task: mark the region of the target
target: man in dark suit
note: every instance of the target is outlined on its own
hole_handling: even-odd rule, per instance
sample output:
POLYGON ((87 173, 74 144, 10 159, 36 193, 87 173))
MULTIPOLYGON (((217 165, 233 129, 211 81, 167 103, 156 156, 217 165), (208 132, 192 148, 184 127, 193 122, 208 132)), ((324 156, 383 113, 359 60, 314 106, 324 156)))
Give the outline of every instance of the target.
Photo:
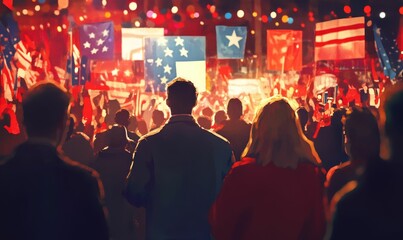
POLYGON ((241 159, 241 155, 247 144, 249 139, 251 124, 246 122, 241 118, 243 114, 243 109, 242 102, 237 98, 233 98, 229 100, 227 107, 227 113, 230 118, 222 123, 223 127, 217 130, 217 133, 224 137, 229 141, 234 153, 237 162, 241 159))
POLYGON ((136 206, 146 207, 146 231, 147 239, 210 239, 210 228, 208 222, 208 212, 221 187, 223 179, 232 165, 233 157, 229 143, 223 138, 213 133, 203 129, 197 124, 191 114, 193 108, 196 104, 197 94, 194 85, 189 81, 179 78, 172 81, 167 87, 167 104, 170 108, 172 116, 163 127, 141 138, 136 149, 129 177, 127 181, 126 196, 130 203, 136 206))
POLYGON ((51 82, 43 82, 29 90, 23 101, 24 123, 28 137, 28 141, 19 146, 13 155, 0 163, 0 239, 36 239, 41 240, 66 239, 108 239, 108 233, 104 213, 100 201, 103 194, 103 189, 97 173, 91 169, 60 155, 57 149, 65 138, 66 123, 69 115, 70 100, 66 90, 51 82))

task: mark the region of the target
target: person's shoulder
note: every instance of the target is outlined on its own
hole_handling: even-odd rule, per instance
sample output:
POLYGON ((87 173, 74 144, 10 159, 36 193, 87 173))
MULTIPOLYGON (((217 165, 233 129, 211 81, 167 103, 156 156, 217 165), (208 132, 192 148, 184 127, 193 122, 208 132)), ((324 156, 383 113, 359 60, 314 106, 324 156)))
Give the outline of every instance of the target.
POLYGON ((66 156, 59 156, 59 157, 63 163, 62 167, 66 173, 73 177, 74 176, 80 178, 84 178, 88 179, 93 178, 97 179, 100 177, 98 173, 93 169, 85 165, 73 160, 66 156))
POLYGON ((229 147, 229 141, 224 137, 217 132, 212 131, 204 129, 201 128, 203 134, 211 140, 218 144, 228 145, 229 147))

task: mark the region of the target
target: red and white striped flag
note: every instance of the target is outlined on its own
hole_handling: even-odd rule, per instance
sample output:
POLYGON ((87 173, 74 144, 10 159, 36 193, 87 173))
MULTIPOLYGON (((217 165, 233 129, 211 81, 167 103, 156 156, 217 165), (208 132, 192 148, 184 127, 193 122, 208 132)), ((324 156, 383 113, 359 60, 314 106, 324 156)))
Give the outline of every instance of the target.
POLYGON ((333 20, 319 23, 316 24, 315 43, 315 61, 326 60, 332 60, 355 59, 365 58, 365 22, 364 17, 356 17, 354 18, 349 18, 333 20))

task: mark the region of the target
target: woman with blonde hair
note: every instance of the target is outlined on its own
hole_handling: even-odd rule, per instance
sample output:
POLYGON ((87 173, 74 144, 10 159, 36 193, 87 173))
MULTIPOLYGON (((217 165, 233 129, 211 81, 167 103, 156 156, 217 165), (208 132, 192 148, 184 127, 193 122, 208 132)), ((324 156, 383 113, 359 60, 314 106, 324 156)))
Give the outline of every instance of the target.
POLYGON ((210 221, 214 237, 218 240, 227 239, 231 240, 238 239, 322 239, 325 231, 325 217, 323 205, 323 184, 319 168, 320 160, 312 144, 303 133, 296 114, 288 99, 281 97, 272 97, 260 109, 255 116, 252 127, 249 142, 244 152, 242 161, 236 163, 226 178, 220 193, 210 212, 210 221))

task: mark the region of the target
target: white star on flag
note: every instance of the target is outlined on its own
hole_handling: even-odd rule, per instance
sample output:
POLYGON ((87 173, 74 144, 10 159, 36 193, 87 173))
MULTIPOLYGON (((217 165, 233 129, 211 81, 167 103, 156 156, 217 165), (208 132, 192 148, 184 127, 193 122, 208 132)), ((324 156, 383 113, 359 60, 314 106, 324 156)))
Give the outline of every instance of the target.
POLYGON ((173 57, 173 51, 171 50, 167 47, 164 51, 165 55, 166 58, 168 56, 173 57))
POLYGON ((103 44, 104 42, 104 40, 100 39, 97 41, 97 45, 99 46, 103 44))
POLYGON ((84 48, 90 48, 91 46, 91 45, 88 41, 83 44, 84 46, 84 48))
POLYGON ((172 74, 171 73, 172 68, 167 64, 164 68, 164 73, 172 74))
POLYGON ((183 46, 180 50, 180 56, 183 56, 188 57, 188 50, 186 50, 183 46))
POLYGON ((168 80, 164 75, 161 79, 160 77, 161 83, 162 84, 166 84, 168 80))
POLYGON ((157 58, 155 62, 156 62, 156 66, 159 67, 157 66, 162 66, 162 59, 161 58, 157 58))
POLYGON ((226 35, 226 37, 229 41, 228 47, 233 46, 231 45, 235 45, 238 48, 240 48, 239 41, 241 41, 243 38, 236 35, 235 29, 234 31, 233 29, 232 35, 226 35))
POLYGON ((112 76, 118 76, 119 69, 115 68, 116 69, 112 70, 112 76))
POLYGON ((132 73, 128 70, 127 70, 124 72, 125 76, 129 77, 131 74, 132 73))
POLYGON ((162 37, 160 38, 159 38, 157 42, 158 42, 158 46, 166 46, 168 41, 168 40, 163 37, 162 37))
POLYGON ((175 40, 175 46, 179 46, 178 45, 184 46, 184 39, 179 37, 179 35, 175 40))
POLYGON ((107 52, 108 51, 108 47, 104 46, 102 50, 102 52, 107 52))
POLYGON ((99 51, 98 50, 97 48, 93 48, 91 51, 91 54, 95 54, 99 51))
POLYGON ((89 36, 90 40, 91 39, 95 38, 95 34, 94 33, 90 33, 89 36))
POLYGON ((107 37, 109 33, 109 30, 105 29, 102 33, 104 37, 107 37))

